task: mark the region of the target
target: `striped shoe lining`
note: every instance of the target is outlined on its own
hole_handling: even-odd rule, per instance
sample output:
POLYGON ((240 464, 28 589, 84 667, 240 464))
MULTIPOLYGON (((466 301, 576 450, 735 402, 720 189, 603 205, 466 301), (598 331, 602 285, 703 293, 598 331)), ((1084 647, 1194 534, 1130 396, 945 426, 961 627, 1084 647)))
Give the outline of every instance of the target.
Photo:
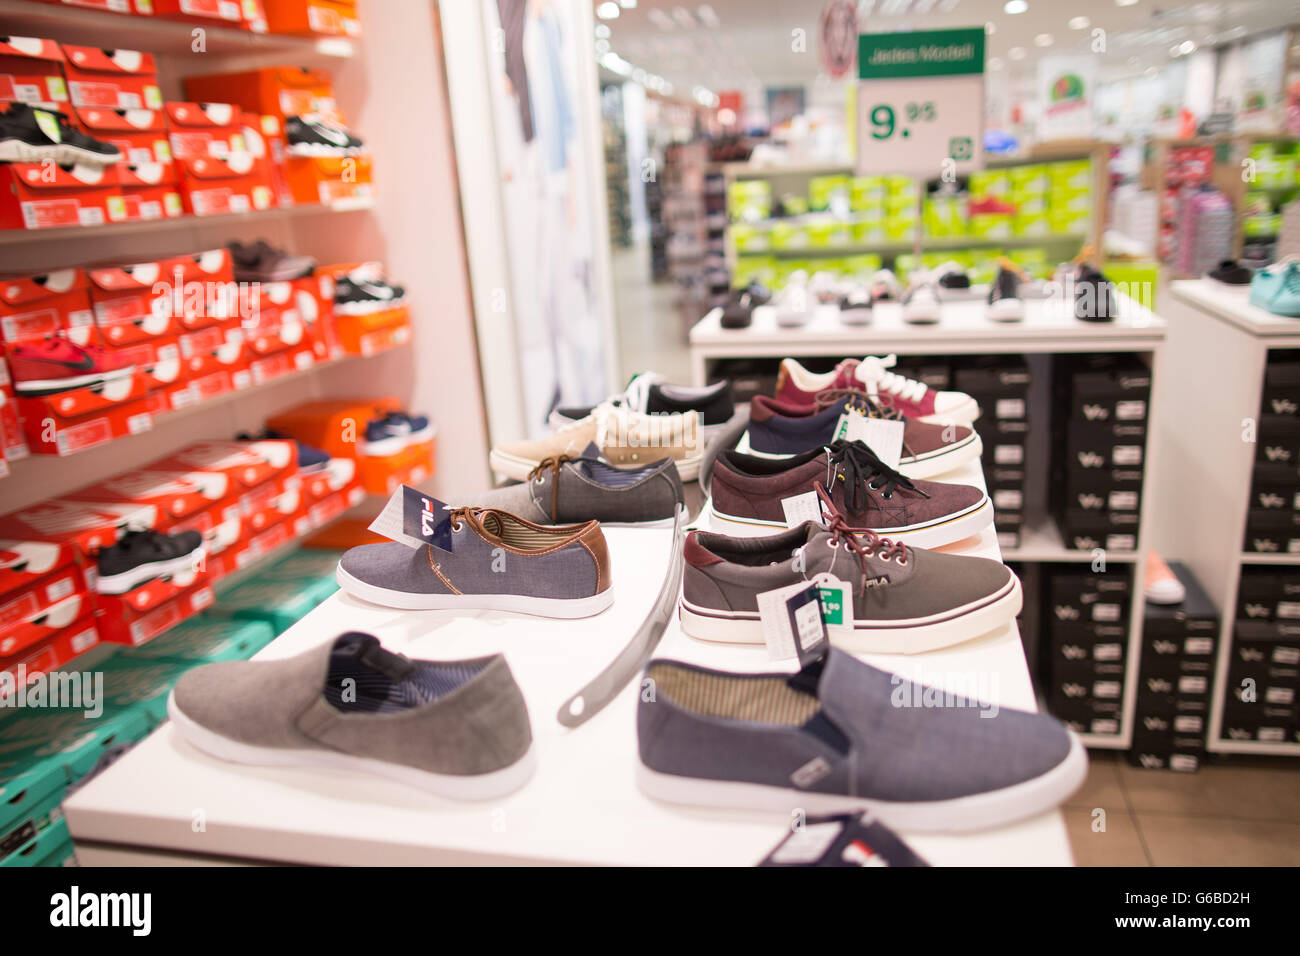
POLYGON ((572 535, 572 531, 536 528, 510 520, 499 512, 486 511, 479 513, 483 528, 486 532, 498 538, 509 547, 527 551, 547 549, 566 540, 572 535))
POLYGON ((658 663, 650 668, 648 675, 655 685, 656 693, 662 694, 683 709, 708 716, 785 726, 803 726, 821 708, 816 697, 790 687, 782 675, 751 676, 733 675, 721 676, 658 663))
POLYGON ((476 676, 487 666, 487 661, 473 665, 455 664, 424 664, 406 680, 396 681, 353 658, 336 658, 332 660, 324 692, 327 702, 342 712, 390 713, 410 709, 436 700, 458 689, 476 676), (348 690, 348 700, 344 700, 345 685, 348 690), (347 680, 355 682, 344 685, 347 680))

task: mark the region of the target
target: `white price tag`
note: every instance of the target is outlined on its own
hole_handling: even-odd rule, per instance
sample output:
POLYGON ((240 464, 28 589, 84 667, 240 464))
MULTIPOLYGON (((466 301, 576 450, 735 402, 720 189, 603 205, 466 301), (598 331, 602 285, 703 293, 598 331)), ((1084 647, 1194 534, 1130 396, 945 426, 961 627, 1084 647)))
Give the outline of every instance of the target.
POLYGON ((897 468, 902 454, 904 424, 901 420, 869 417, 858 412, 850 410, 841 415, 837 424, 834 437, 846 441, 862 441, 883 462, 890 468, 897 468))
POLYGON ((823 572, 815 577, 813 583, 818 587, 822 610, 822 617, 828 638, 832 643, 852 637, 854 629, 853 591, 849 583, 843 581, 828 573, 823 572))
POLYGON ((807 521, 823 524, 822 504, 816 490, 799 495, 783 498, 781 502, 785 517, 787 527, 792 528, 802 524, 807 521))
POLYGON ((795 584, 761 593, 757 597, 760 621, 769 658, 776 660, 798 658, 804 663, 824 653, 827 637, 817 588, 812 582, 795 584))

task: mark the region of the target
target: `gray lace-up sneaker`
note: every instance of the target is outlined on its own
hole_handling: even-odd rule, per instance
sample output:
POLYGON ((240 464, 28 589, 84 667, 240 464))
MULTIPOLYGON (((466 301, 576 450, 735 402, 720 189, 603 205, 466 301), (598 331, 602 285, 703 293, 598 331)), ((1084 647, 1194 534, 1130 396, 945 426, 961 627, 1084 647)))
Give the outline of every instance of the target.
POLYGON ((454 799, 494 799, 516 790, 528 780, 535 768, 530 724, 524 698, 502 655, 448 662, 414 660, 386 651, 374 636, 351 631, 294 657, 268 661, 236 661, 208 664, 184 673, 170 694, 167 709, 177 732, 192 746, 219 759, 242 764, 337 769, 382 776, 454 799))
POLYGON ((409 610, 498 610, 561 618, 588 617, 604 610, 614 601, 607 544, 598 522, 548 528, 495 509, 460 508, 451 510, 451 552, 390 542, 353 547, 341 557, 335 577, 345 593, 373 604, 409 610))
POLYGON ((639 785, 646 794, 669 802, 727 808, 818 813, 867 808, 889 826, 906 831, 963 831, 1003 825, 1053 809, 1077 790, 1087 775, 1088 759, 1079 739, 1051 716, 1001 708, 927 688, 869 666, 834 648, 827 657, 796 674, 729 673, 658 659, 648 664, 638 705, 639 785), (945 706, 924 705, 938 694, 945 706))
POLYGON ((918 653, 961 643, 1008 624, 1022 608, 1020 580, 1003 564, 989 559, 914 549, 866 530, 850 528, 841 515, 832 514, 826 530, 810 521, 779 535, 741 538, 695 531, 688 536, 684 547, 685 566, 680 614, 683 632, 703 640, 760 644, 764 641, 757 600, 759 593, 808 580, 825 571, 852 585, 854 628, 852 637, 838 642, 846 651, 868 653, 918 653))
POLYGON ((671 527, 678 509, 685 502, 682 484, 673 460, 669 458, 641 467, 618 467, 596 457, 563 455, 546 459, 533 469, 526 482, 476 494, 456 503, 477 507, 501 510, 541 525, 568 524, 596 520, 606 527, 671 527))

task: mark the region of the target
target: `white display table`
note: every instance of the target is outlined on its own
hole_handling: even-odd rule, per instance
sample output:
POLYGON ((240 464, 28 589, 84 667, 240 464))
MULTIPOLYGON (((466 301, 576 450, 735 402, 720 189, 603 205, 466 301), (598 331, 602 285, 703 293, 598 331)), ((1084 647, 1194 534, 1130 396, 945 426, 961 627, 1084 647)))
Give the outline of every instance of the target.
MULTIPOLYGON (((456 659, 503 651, 527 698, 540 768, 525 788, 501 801, 475 804, 440 800, 396 783, 293 769, 244 767, 221 762, 192 749, 166 724, 66 802, 65 811, 83 864, 157 863, 159 850, 177 853, 176 861, 199 857, 325 864, 539 863, 657 865, 754 865, 782 838, 789 821, 784 815, 685 808, 649 800, 636 787, 635 681, 607 708, 578 729, 566 730, 554 718, 559 705, 611 661, 649 612, 667 570, 670 530, 607 529, 618 598, 608 611, 587 620, 557 621, 487 612, 470 615, 385 610, 336 594, 259 653, 259 659, 289 656, 352 628, 376 634, 388 648, 417 658, 456 659), (194 821, 201 813, 205 829, 197 831, 194 821)), ((999 705, 1035 710, 1035 699, 1015 624, 953 648, 914 657, 873 656, 870 662, 940 686, 982 678, 999 705)), ((1072 861, 1061 814, 1053 812, 1004 828, 967 835, 905 835, 917 851, 936 865, 1069 865, 1072 861)), ((724 669, 751 671, 795 669, 768 661, 763 648, 701 643, 683 635, 674 619, 655 654, 724 669)), ((961 550, 997 558, 992 532, 963 543, 961 550)), ((977 465, 949 478, 983 485, 977 465)))

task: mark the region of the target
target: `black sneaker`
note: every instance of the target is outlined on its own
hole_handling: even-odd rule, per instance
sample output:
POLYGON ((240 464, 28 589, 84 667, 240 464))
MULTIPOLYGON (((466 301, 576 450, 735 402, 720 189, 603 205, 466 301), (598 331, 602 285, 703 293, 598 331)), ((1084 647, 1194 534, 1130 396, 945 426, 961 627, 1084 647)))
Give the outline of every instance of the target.
POLYGON ((753 309, 767 303, 770 299, 770 292, 762 286, 755 283, 743 289, 733 290, 725 302, 720 320, 721 327, 731 329, 748 327, 751 323, 753 309))
POLYGON ((1020 296, 1022 277, 1015 270, 1000 266, 996 276, 990 286, 987 302, 986 315, 991 321, 1004 322, 1023 321, 1025 312, 1024 303, 1020 296))
POLYGON ((52 161, 60 165, 70 165, 80 163, 103 165, 116 163, 123 159, 122 153, 114 146, 86 135, 70 125, 66 117, 60 111, 34 107, 24 102, 14 102, 0 114, 0 162, 37 162, 52 161))
POLYGON ((337 280, 335 291, 334 306, 336 313, 348 315, 369 314, 395 308, 404 302, 405 291, 403 287, 391 285, 383 280, 374 280, 345 275, 337 280))
POLYGON ((97 593, 113 595, 123 594, 152 579, 177 574, 194 569, 204 555, 202 535, 196 531, 186 531, 171 536, 152 530, 141 531, 129 530, 113 546, 99 550, 96 556, 98 575, 96 586, 97 593))
POLYGON ((938 267, 936 273, 938 284, 941 290, 954 291, 962 291, 969 290, 971 286, 970 274, 956 262, 948 262, 938 267))
POLYGON ((317 115, 290 116, 286 122, 285 131, 289 154, 299 156, 345 156, 356 155, 364 150, 363 142, 340 125, 326 121, 317 115))
POLYGON ((1092 266, 1082 265, 1074 282, 1075 288, 1074 313, 1076 318, 1082 321, 1097 322, 1113 321, 1118 316, 1118 303, 1113 283, 1092 266))
POLYGON ((1227 259, 1220 262, 1218 266, 1207 273, 1209 277, 1225 284, 1234 285, 1249 285, 1254 275, 1253 271, 1232 259, 1227 259))
POLYGON ((846 325, 860 326, 870 324, 873 317, 873 300, 870 290, 862 285, 855 283, 837 299, 837 303, 841 322, 846 325))

